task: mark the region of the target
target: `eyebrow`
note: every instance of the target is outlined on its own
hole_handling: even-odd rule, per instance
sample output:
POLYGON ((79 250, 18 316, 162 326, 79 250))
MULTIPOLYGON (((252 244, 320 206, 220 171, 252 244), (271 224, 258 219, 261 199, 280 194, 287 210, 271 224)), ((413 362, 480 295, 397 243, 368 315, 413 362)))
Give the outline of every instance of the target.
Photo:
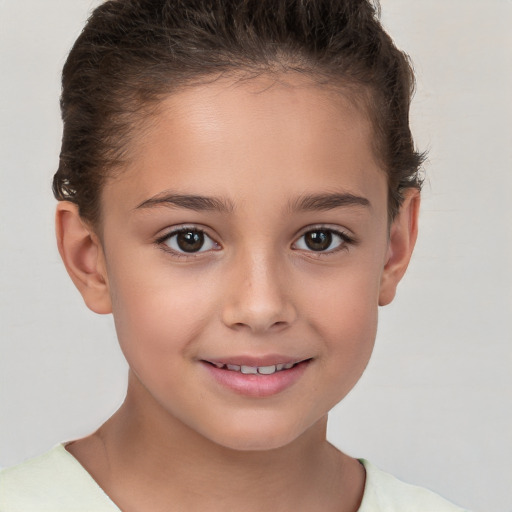
POLYGON ((142 202, 134 209, 145 209, 163 206, 173 206, 198 211, 217 211, 227 213, 234 211, 234 204, 227 199, 197 195, 169 193, 164 192, 142 202))
MULTIPOLYGON (((183 208, 198 211, 218 211, 224 213, 231 213, 234 209, 234 205, 229 199, 197 195, 172 193, 164 192, 146 200, 139 204, 135 209, 146 209, 163 206, 183 208)), ((288 206, 290 211, 326 211, 342 207, 358 206, 371 207, 370 201, 366 198, 349 193, 325 193, 321 194, 304 195, 290 202, 288 206)))
POLYGON ((367 198, 349 193, 323 193, 325 194, 308 195, 304 195, 293 201, 289 205, 290 211, 326 211, 342 207, 361 206, 371 208, 371 203, 367 198))

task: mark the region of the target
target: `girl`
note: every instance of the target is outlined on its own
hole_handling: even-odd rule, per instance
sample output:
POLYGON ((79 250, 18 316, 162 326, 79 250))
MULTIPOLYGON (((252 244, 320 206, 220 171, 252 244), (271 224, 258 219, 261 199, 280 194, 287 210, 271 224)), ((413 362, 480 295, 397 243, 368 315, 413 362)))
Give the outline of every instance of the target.
POLYGON ((421 156, 414 149, 407 121, 413 80, 407 60, 383 31, 370 4, 362 1, 248 1, 216 2, 128 0, 107 2, 96 10, 72 50, 64 68, 62 102, 64 133, 59 170, 55 176, 58 247, 66 268, 88 307, 96 313, 113 313, 119 341, 131 370, 125 404, 91 436, 55 448, 44 456, 1 474, 0 510, 267 510, 460 510, 430 492, 403 484, 369 464, 341 453, 325 440, 327 412, 353 388, 368 362, 375 337, 378 306, 390 303, 408 264, 416 240, 421 156))

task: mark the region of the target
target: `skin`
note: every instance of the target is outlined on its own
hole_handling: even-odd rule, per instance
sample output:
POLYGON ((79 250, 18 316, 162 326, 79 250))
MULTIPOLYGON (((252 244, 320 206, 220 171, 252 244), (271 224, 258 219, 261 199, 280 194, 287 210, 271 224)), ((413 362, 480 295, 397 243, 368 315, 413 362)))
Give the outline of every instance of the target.
POLYGON ((352 389, 367 365, 375 340, 378 306, 389 303, 408 264, 416 237, 419 193, 408 190, 401 211, 390 226, 387 219, 387 183, 372 150, 372 130, 365 113, 337 92, 320 88, 297 76, 236 81, 223 80, 185 90, 164 100, 151 128, 134 141, 131 160, 120 177, 109 181, 101 194, 102 222, 96 230, 80 219, 74 204, 61 202, 56 213, 59 250, 69 273, 90 309, 99 313, 113 313, 120 345, 130 366, 127 399, 119 411, 94 434, 67 447, 122 510, 131 511, 189 510, 297 510, 356 511, 362 498, 365 475, 361 464, 332 447, 325 439, 327 412, 352 389), (228 389, 212 377, 210 362, 249 357, 306 361, 299 376, 282 391, 265 396, 249 395, 228 389), (198 253, 180 253, 172 231, 184 227, 204 231, 206 242, 198 253), (331 234, 333 242, 324 250, 311 250, 304 235, 320 229, 331 234), (205 201, 186 204, 181 195, 215 198, 204 210, 205 201))

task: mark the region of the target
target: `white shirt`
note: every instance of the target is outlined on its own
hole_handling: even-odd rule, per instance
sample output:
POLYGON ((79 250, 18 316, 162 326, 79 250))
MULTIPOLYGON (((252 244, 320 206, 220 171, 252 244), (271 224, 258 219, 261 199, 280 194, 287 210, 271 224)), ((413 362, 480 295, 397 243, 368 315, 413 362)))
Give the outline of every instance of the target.
MULTIPOLYGON (((64 445, 60 444, 47 453, 14 467, 0 471, 0 512, 121 512, 78 461, 65 449, 64 445)), ((368 461, 360 460, 366 469, 366 480, 363 499, 358 512, 464 512, 462 509, 451 504, 431 491, 405 483, 371 465, 368 461)))

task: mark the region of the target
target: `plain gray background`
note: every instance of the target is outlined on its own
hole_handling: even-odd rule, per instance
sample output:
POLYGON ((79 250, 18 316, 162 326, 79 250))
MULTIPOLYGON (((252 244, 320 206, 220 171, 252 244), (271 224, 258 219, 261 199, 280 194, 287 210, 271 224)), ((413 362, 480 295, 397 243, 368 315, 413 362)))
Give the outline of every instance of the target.
MULTIPOLYGON (((356 389, 332 412, 328 436, 337 446, 355 456, 362 457, 408 481, 432 488, 452 501, 476 511, 512 512, 512 100, 512 1, 506 0, 382 0, 383 21, 399 46, 412 56, 417 72, 418 90, 413 107, 412 126, 419 149, 430 148, 418 246, 395 303, 381 310, 380 330, 373 359, 356 389)), ((58 105, 60 71, 66 55, 96 0, 0 0, 0 245, 0 466, 7 466, 44 451, 59 442, 87 434, 109 416, 122 401, 127 369, 118 349, 111 317, 98 317, 86 309, 63 269, 54 243, 51 180, 58 158, 61 130, 58 105)))

